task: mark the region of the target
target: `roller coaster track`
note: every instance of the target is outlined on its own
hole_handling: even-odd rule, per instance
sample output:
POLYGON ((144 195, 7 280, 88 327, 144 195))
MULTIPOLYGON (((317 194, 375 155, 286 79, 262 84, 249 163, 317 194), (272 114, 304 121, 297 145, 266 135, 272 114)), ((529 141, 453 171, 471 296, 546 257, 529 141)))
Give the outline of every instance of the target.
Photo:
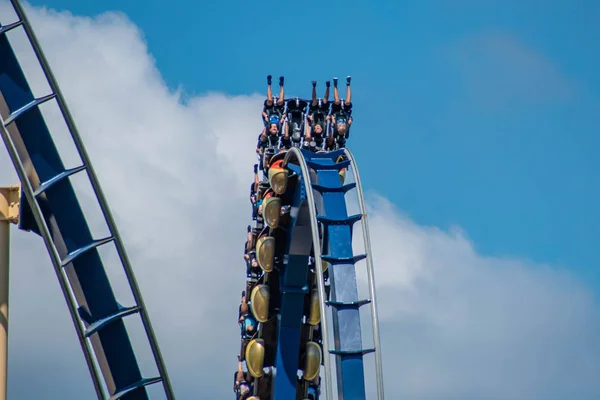
MULTIPOLYGON (((298 304, 311 294, 311 280, 306 271, 309 257, 314 260, 320 319, 321 349, 326 399, 334 399, 332 368, 329 354, 334 355, 338 399, 366 399, 366 394, 363 356, 374 351, 378 399, 384 399, 381 352, 379 337, 375 284, 368 223, 359 173, 352 153, 346 149, 319 153, 291 148, 285 155, 281 166, 289 174, 287 192, 281 195, 282 203, 291 202, 290 223, 277 227, 288 231, 284 254, 278 268, 264 270, 266 275, 278 274, 279 287, 271 287, 271 292, 277 294, 271 299, 279 308, 270 307, 277 315, 278 326, 276 343, 262 340, 265 364, 249 358, 258 353, 253 349, 246 352, 246 362, 252 375, 260 380, 264 377, 255 365, 275 368, 275 373, 270 382, 271 387, 267 390, 259 391, 260 382, 255 385, 254 394, 263 399, 301 399, 306 397, 308 383, 297 384, 297 370, 303 368, 296 360, 310 357, 302 353, 308 342, 302 343, 303 316, 308 319, 307 310, 298 304), (359 307, 370 303, 373 348, 363 349, 359 307), (356 262, 366 259, 369 299, 359 299, 355 272, 356 262), (361 220, 365 254, 354 256, 352 246, 352 225, 361 220), (345 194, 356 188, 360 214, 349 216, 347 212, 345 194), (323 262, 329 263, 330 297, 325 286, 323 262), (351 167, 355 182, 345 183, 340 173, 351 167), (329 327, 327 310, 331 310, 333 328, 329 327), (330 349, 330 332, 336 348, 330 349)), ((313 375, 308 370, 311 364, 306 362, 302 374, 313 375)), ((270 229, 270 235, 277 236, 276 229, 270 229)))
MULTIPOLYGON (((318 226, 319 216, 314 198, 313 189, 323 194, 327 192, 338 193, 338 186, 329 187, 313 185, 310 178, 310 172, 307 161, 299 149, 291 149, 284 164, 294 159, 300 164, 304 183, 306 187, 307 197, 312 222, 311 226, 315 264, 319 272, 317 276, 320 311, 321 315, 327 315, 326 305, 330 305, 334 302, 328 302, 325 293, 322 264, 322 258, 333 264, 343 261, 343 257, 334 257, 330 255, 323 258, 318 226)), ((367 216, 359 173, 352 153, 344 148, 343 153, 353 168, 354 182, 358 197, 360 214, 363 225, 363 236, 367 266, 367 271, 371 309, 374 346, 376 361, 377 390, 379 399, 383 399, 383 386, 381 356, 378 323, 373 265, 367 216)), ((344 357, 364 352, 363 348, 342 348, 345 344, 341 337, 349 332, 341 332, 338 324, 334 329, 335 342, 340 341, 339 345, 334 351, 328 350, 335 355, 343 362, 344 357)), ((360 398, 360 388, 344 386, 340 382, 357 379, 364 381, 364 376, 357 376, 345 377, 342 371, 338 369, 338 393, 343 393, 343 399, 360 398)), ((327 399, 333 399, 331 383, 331 368, 328 356, 324 357, 327 399)), ((328 335, 329 331, 326 318, 321 319, 323 342, 323 346, 329 350, 328 335)), ((344 305, 349 306, 356 304, 358 309, 360 300, 344 300, 344 305)), ((317 172, 321 169, 318 163, 310 162, 317 172)), ((339 188, 344 193, 352 188, 343 186, 339 188)), ((323 171, 329 171, 327 164, 321 164, 323 171)), ((323 215, 328 206, 324 205, 320 215, 323 215)), ((343 303, 336 299, 335 301, 339 307, 343 303)), ((326 155, 336 157, 336 153, 326 155)), ((352 217, 345 221, 350 222, 352 217)), ((350 251, 352 245, 349 241, 350 251)), ((352 257, 344 257, 348 260, 352 257)), ((344 221, 339 219, 335 222, 344 221)))
POLYGON ((23 188, 20 228, 38 233, 43 239, 56 273, 80 342, 98 399, 110 399, 145 400, 149 397, 145 386, 161 382, 168 399, 174 398, 171 386, 152 326, 123 243, 91 162, 59 87, 21 5, 17 0, 10 0, 19 20, 0 26, 0 132, 23 188), (48 82, 51 93, 35 99, 6 34, 18 28, 23 28, 48 82), (66 168, 43 117, 39 106, 53 100, 57 102, 82 164, 71 168, 66 168), (88 223, 77 198, 76 191, 68 178, 85 171, 96 196, 110 235, 104 238, 93 238, 88 223), (114 245, 128 281, 135 304, 125 307, 118 303, 98 250, 110 242, 114 245), (148 378, 143 377, 123 318, 136 314, 140 316, 159 376, 148 378))
MULTIPOLYGON (((77 333, 98 399, 147 400, 146 386, 161 382, 168 400, 174 398, 166 368, 124 245, 74 121, 19 0, 10 0, 18 17, 17 21, 0 26, 0 132, 23 188, 20 229, 36 232, 43 238, 77 333), (50 86, 51 93, 35 98, 6 35, 19 27, 24 30, 50 86), (81 165, 66 169, 39 107, 54 100, 58 105, 81 160, 81 165), (104 238, 93 238, 69 177, 85 172, 96 196, 110 234, 104 238), (99 247, 110 243, 114 244, 128 280, 135 304, 125 307, 118 303, 98 251, 99 247), (136 314, 141 318, 159 376, 143 378, 123 319, 136 314)), ((265 379, 263 366, 272 366, 275 372, 262 388, 267 390, 260 400, 306 398, 310 379, 298 380, 298 370, 302 370, 304 376, 320 376, 322 363, 326 400, 334 399, 334 370, 337 397, 345 400, 366 399, 364 355, 374 352, 378 399, 384 398, 375 286, 368 222, 358 170, 351 152, 345 149, 328 152, 314 152, 292 148, 283 155, 281 166, 288 180, 287 191, 272 203, 278 206, 283 198, 290 207, 288 224, 280 229, 271 226, 268 234, 280 235, 279 256, 262 280, 262 288, 268 287, 274 295, 263 310, 263 317, 254 346, 247 344, 245 358, 258 383, 265 379), (359 308, 370 303, 373 348, 364 349, 359 308), (366 259, 369 299, 359 299, 355 264, 366 259), (354 256, 352 246, 353 226, 361 221, 365 254, 354 256), (360 214, 348 216, 345 194, 356 188, 360 214), (351 167, 355 182, 345 183, 342 174, 351 167), (335 357, 335 368, 332 364, 330 354, 335 357), (329 348, 331 337, 335 348, 329 348), (302 330, 308 326, 308 336, 302 330), (334 325, 329 327, 328 316, 334 325)), ((255 295, 251 313, 256 312, 260 296, 255 295)))

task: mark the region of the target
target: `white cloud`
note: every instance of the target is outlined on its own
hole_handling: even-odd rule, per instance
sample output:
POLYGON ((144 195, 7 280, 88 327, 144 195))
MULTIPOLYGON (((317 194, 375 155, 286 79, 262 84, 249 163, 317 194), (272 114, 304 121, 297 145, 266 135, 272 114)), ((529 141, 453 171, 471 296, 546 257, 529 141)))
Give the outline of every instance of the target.
MULTIPOLYGON (((250 210, 247 198, 256 137, 261 127, 258 119, 263 95, 229 97, 218 92, 193 98, 183 104, 178 93, 168 92, 138 29, 120 14, 107 14, 91 19, 35 8, 27 10, 71 108, 117 220, 129 252, 179 398, 228 398, 238 349, 237 304, 244 280, 240 254, 250 210)), ((371 230, 379 294, 387 398, 449 399, 454 398, 516 399, 591 398, 600 392, 595 373, 600 369, 598 309, 593 294, 564 271, 517 260, 485 258, 475 252, 469 240, 458 230, 450 232, 414 224, 376 194, 369 197, 371 230)), ((10 396, 16 398, 92 398, 91 385, 59 287, 40 238, 14 230, 11 279, 10 396)), ((13 183, 17 178, 4 155, 0 159, 0 183, 13 183)), ((33 69, 29 75, 37 90, 44 89, 33 69)), ((6 4, 0 2, 0 16, 5 16, 6 4)), ((111 274, 119 274, 116 266, 108 264, 111 274)), ((29 66, 31 58, 19 49, 29 66)), ((101 226, 96 215, 92 227, 101 226)))
POLYGON ((596 398, 600 388, 593 376, 600 366, 595 349, 600 339, 600 318, 594 294, 566 272, 549 267, 515 260, 487 258, 476 254, 470 242, 460 232, 446 233, 436 228, 418 226, 400 214, 384 199, 372 196, 371 203, 372 238, 382 316, 383 345, 386 350, 386 383, 397 382, 403 398, 436 398, 535 399, 596 398))

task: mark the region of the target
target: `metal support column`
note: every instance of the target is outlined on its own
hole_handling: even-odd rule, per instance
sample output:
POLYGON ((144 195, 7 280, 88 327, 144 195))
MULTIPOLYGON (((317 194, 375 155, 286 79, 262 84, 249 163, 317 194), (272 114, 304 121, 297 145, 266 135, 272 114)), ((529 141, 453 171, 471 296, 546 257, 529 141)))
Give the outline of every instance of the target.
POLYGON ((9 281, 9 227, 10 223, 18 224, 19 208, 20 187, 17 185, 8 187, 0 187, 0 400, 6 400, 7 396, 7 368, 8 346, 8 329, 9 281))

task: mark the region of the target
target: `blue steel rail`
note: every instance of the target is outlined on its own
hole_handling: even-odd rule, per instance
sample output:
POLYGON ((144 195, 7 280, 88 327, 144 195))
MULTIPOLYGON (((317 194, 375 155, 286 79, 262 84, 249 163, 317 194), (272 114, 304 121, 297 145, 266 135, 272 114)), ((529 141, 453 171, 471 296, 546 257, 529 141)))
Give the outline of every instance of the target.
POLYGON ((280 294, 275 301, 277 313, 277 326, 272 346, 265 350, 270 354, 268 365, 274 367, 275 373, 266 399, 282 400, 302 398, 298 381, 299 360, 309 357, 303 350, 303 318, 307 316, 305 302, 311 293, 313 282, 309 280, 309 258, 313 258, 320 319, 320 334, 323 357, 321 361, 324 368, 323 384, 326 400, 337 398, 348 400, 366 399, 365 369, 363 359, 366 354, 375 353, 377 388, 377 400, 384 398, 380 347, 374 277, 368 227, 360 178, 352 153, 345 149, 328 152, 315 152, 292 148, 285 154, 281 167, 287 170, 289 175, 287 188, 280 199, 289 205, 289 222, 281 227, 285 237, 282 262, 275 272, 277 285, 271 292, 280 294), (364 349, 359 308, 370 303, 373 335, 373 348, 364 349), (366 258, 369 290, 369 299, 359 299, 356 275, 356 263, 366 258), (354 255, 352 243, 353 226, 361 222, 365 254, 354 255), (348 215, 346 204, 346 193, 356 188, 360 215, 348 215), (354 181, 346 184, 340 172, 349 170, 353 171, 354 181), (330 292, 326 291, 323 261, 328 264, 329 284, 330 292), (330 354, 335 357, 336 391, 334 395, 332 374, 334 368, 330 360, 330 354), (330 331, 335 347, 330 349, 330 331), (329 316, 334 326, 329 327, 329 316))
MULTIPOLYGON (((346 400, 366 398, 363 358, 365 354, 374 352, 376 359, 376 370, 378 399, 384 399, 383 385, 374 278, 366 213, 358 171, 352 155, 347 149, 316 153, 304 150, 290 149, 283 164, 300 173, 302 182, 300 191, 305 191, 311 222, 313 254, 317 271, 317 282, 320 300, 322 338, 323 336, 325 380, 327 399, 333 399, 331 372, 328 353, 335 355, 337 388, 338 397, 346 400), (359 308, 367 304, 371 304, 371 311, 374 348, 363 349, 359 308), (370 299, 359 299, 355 271, 355 263, 367 258, 367 269, 370 299), (352 237, 353 225, 360 220, 363 224, 363 234, 366 254, 354 256, 352 246, 352 237), (347 212, 345 194, 356 187, 361 214, 349 216, 347 212), (325 294, 321 259, 330 265, 331 299, 327 299, 325 294), (329 349, 326 305, 331 307, 333 322, 334 349, 329 349), (340 178, 340 171, 352 167, 356 182, 345 184, 340 178), (320 193, 322 200, 318 202, 314 201, 313 191, 320 193), (319 236, 319 228, 323 229, 322 239, 319 236), (345 156, 346 160, 340 160, 340 156, 345 156)), ((278 397, 275 388, 276 400, 285 397, 278 397)), ((278 368, 286 368, 281 363, 278 368)))
POLYGON ((22 184, 24 195, 22 222, 21 228, 38 233, 44 240, 68 306, 92 379, 98 399, 105 399, 104 388, 108 393, 109 399, 148 400, 147 386, 161 381, 168 399, 174 398, 168 375, 138 286, 121 238, 91 163, 65 101, 23 9, 17 0, 10 0, 20 20, 0 27, 0 133, 22 184), (39 98, 35 98, 5 33, 19 27, 23 28, 38 59, 51 89, 51 93, 39 98), (56 99, 83 164, 71 169, 66 169, 38 106, 56 99), (86 172, 98 201, 110 233, 107 238, 93 238, 69 177, 82 171, 86 172), (108 243, 114 243, 127 278, 136 304, 125 308, 117 302, 97 248, 108 243), (160 376, 143 379, 123 318, 137 313, 142 321, 160 376))

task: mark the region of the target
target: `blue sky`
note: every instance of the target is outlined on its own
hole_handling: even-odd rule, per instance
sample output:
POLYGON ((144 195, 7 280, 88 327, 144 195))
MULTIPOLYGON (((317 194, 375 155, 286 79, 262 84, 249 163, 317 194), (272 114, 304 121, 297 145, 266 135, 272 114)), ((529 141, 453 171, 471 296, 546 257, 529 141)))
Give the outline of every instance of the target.
MULTIPOLYGON (((517 6, 460 0, 408 8, 398 1, 369 6, 362 3, 302 3, 301 10, 280 10, 281 4, 228 3, 209 11, 148 2, 42 2, 53 9, 72 11, 76 17, 29 7, 28 12, 73 113, 119 226, 179 398, 225 398, 231 389, 231 374, 240 340, 235 317, 244 280, 239 252, 249 217, 247 194, 266 73, 287 76, 289 94, 310 94, 310 80, 354 76, 355 123, 351 143, 367 187, 381 329, 385 380, 387 397, 430 398, 446 396, 462 398, 599 399, 600 303, 596 300, 600 283, 592 237, 598 222, 598 186, 594 179, 598 99, 596 24, 599 5, 579 3, 578 7, 521 3, 517 6), (275 32, 279 20, 292 27, 302 21, 307 29, 275 32), (189 95, 185 104, 162 83, 162 77, 172 90, 180 87, 189 95), (468 237, 447 229, 459 225, 468 237), (315 29, 305 21, 318 20, 323 26, 315 29), (122 10, 118 16, 102 14, 106 10, 122 10), (206 196, 206 189, 229 196, 206 196), (149 51, 138 34, 147 38, 149 51)), ((11 315, 9 397, 83 398, 93 389, 56 278, 39 237, 14 229, 12 234, 11 315), (29 318, 42 299, 45 309, 37 319, 29 318), (40 337, 39 326, 48 327, 40 337)), ((104 256, 117 298, 126 306, 132 301, 123 274, 104 256)), ((33 85, 39 87, 41 77, 16 34, 10 38, 33 85)), ((105 225, 80 181, 73 178, 92 228, 105 225)), ((129 318, 126 324, 142 361, 146 338, 129 318)), ((74 162, 64 130, 52 129, 65 161, 74 162)), ((16 176, 7 158, 0 155, 0 182, 15 182, 16 176)), ((57 115, 46 109, 49 126, 58 127, 57 115)), ((0 0, 0 20, 6 22, 7 1, 0 0)))
POLYGON ((600 3, 592 1, 558 1, 551 5, 541 1, 421 1, 417 2, 383 1, 280 2, 276 1, 179 2, 146 1, 34 0, 30 3, 92 16, 107 10, 121 10, 143 31, 158 67, 170 87, 181 87, 191 95, 220 90, 232 95, 264 91, 265 74, 286 75, 288 94, 310 96, 310 80, 324 81, 334 76, 353 75, 355 124, 350 146, 358 158, 365 186, 383 194, 418 223, 446 228, 459 224, 484 255, 514 256, 571 268, 600 290, 599 255, 595 248, 596 229, 600 224, 600 186, 595 172, 600 168, 597 113, 600 93, 599 36, 600 3))

